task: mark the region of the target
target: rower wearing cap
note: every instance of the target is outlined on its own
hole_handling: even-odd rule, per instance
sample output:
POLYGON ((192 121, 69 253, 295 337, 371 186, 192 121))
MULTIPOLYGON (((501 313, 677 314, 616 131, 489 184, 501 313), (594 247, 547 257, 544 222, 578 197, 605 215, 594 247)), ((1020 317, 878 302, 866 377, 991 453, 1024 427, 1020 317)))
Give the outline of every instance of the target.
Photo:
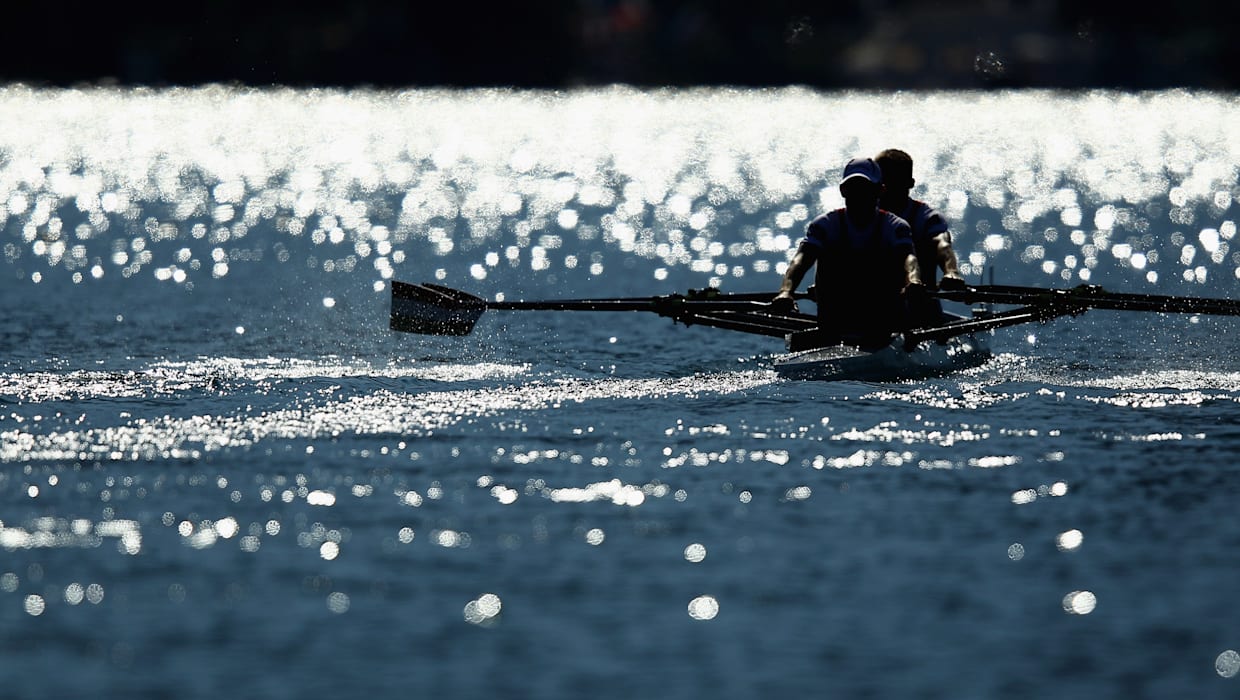
MULTIPOLYGON (((952 247, 952 239, 946 219, 936 210, 924 202, 910 198, 910 192, 915 183, 913 176, 913 160, 909 154, 899 149, 885 149, 874 158, 881 171, 884 187, 879 203, 881 207, 903 218, 910 226, 918 261, 920 278, 927 287, 935 289, 938 270, 942 270, 943 276, 938 285, 945 289, 962 289, 965 283, 959 272, 957 257, 952 247)), ((923 295, 913 305, 910 312, 916 325, 937 325, 945 320, 939 300, 923 295)))
POLYGON ((872 158, 854 158, 845 166, 839 186, 846 207, 819 216, 811 222, 784 276, 779 293, 772 302, 777 309, 795 308, 794 293, 811 266, 817 265, 815 279, 820 330, 827 336, 864 347, 884 346, 890 341, 892 335, 908 326, 904 298, 908 293, 923 290, 910 227, 906 221, 878 207, 883 187, 882 170, 872 158))

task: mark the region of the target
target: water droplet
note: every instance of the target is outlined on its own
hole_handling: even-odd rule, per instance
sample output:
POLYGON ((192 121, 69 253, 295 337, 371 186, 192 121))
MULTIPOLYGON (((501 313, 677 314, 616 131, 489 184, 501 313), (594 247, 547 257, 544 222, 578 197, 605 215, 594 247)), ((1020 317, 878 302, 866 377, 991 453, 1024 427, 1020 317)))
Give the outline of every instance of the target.
POLYGON ((704 560, 706 556, 706 547, 699 543, 693 543, 686 547, 684 551, 684 558, 691 563, 698 563, 704 560))
POLYGON ((37 616, 42 615, 46 608, 46 604, 42 596, 36 595, 27 595, 24 601, 24 608, 25 612, 32 616, 37 616))
POLYGON ((719 605, 717 601, 714 597, 708 595, 704 595, 692 600, 688 606, 688 614, 693 620, 704 621, 710 620, 716 617, 719 611, 719 605))
POLYGON ((336 614, 342 614, 348 611, 351 603, 349 596, 341 592, 333 592, 327 596, 327 605, 329 610, 336 614))
POLYGON ((1240 670, 1240 653, 1234 650, 1229 649, 1221 653, 1217 658, 1215 664, 1216 673, 1225 678, 1233 678, 1240 670))
POLYGON ((1082 615, 1090 614, 1096 607, 1097 600, 1094 593, 1087 591, 1073 591, 1065 596, 1062 602, 1063 609, 1069 614, 1082 615))

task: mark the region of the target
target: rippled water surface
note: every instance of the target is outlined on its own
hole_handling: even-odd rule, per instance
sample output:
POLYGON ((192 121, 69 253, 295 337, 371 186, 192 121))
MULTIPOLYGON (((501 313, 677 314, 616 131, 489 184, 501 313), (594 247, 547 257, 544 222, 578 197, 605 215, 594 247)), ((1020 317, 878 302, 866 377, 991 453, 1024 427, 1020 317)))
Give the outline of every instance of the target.
POLYGON ((949 215, 966 275, 1044 287, 1094 283, 1119 291, 1239 298, 1240 252, 1234 252, 1240 118, 1235 97, 1204 93, 1043 93, 825 94, 806 91, 349 92, 233 89, 55 91, 0 89, 0 309, 0 672, 7 697, 746 697, 1235 697, 1240 667, 1240 523, 1240 372, 1235 319, 1098 312, 995 333, 990 363, 949 377, 906 383, 787 381, 769 369, 780 342, 631 314, 489 312, 468 338, 413 337, 386 328, 391 280, 434 281, 505 299, 643 295, 714 285, 730 291, 773 290, 808 219, 841 203, 833 183, 846 158, 898 146, 916 157, 917 195, 949 215))

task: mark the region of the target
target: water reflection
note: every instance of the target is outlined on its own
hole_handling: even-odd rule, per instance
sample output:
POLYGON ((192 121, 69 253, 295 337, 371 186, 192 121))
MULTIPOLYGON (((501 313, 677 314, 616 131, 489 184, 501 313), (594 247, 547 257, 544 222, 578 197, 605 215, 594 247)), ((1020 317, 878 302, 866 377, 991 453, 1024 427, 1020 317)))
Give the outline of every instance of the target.
POLYGON ((516 386, 413 394, 382 390, 358 396, 259 413, 241 412, 236 415, 144 418, 113 427, 43 431, 27 426, 17 415, 18 428, 0 432, 0 462, 67 459, 111 461, 197 459, 203 454, 234 447, 250 446, 267 439, 335 437, 347 432, 370 435, 430 436, 437 431, 477 417, 494 417, 506 412, 536 410, 589 401, 735 393, 777 381, 772 372, 740 372, 667 379, 535 382, 516 386))
POLYGON ((684 556, 685 560, 691 563, 700 563, 706 558, 707 550, 705 546, 699 543, 694 543, 687 546, 684 551, 684 556))
MULTIPOLYGON (((180 358, 145 360, 111 352, 99 366, 0 372, 0 484, 9 498, 0 543, 12 563, 0 577, 0 602, 27 626, 93 622, 91 604, 110 604, 139 638, 176 640, 211 661, 218 635, 306 651, 299 634, 324 620, 371 643, 298 654, 311 677, 404 649, 472 650, 441 666, 450 677, 494 655, 454 639, 499 622, 567 647, 609 635, 644 640, 638 664, 703 662, 714 632, 758 631, 785 654, 754 683, 846 667, 860 693, 873 692, 873 661, 920 634, 973 641, 972 652, 1055 632, 1037 613, 1061 596, 1084 563, 1122 607, 1125 586, 1108 579, 1134 552, 1092 535, 1141 523, 1159 532, 1225 521, 1226 500, 1209 462, 1149 494, 1148 473, 1167 464, 1148 447, 1184 445, 1223 462, 1238 375, 1218 371, 1144 372, 1099 378, 1091 370, 1039 372, 1039 359, 1002 355, 984 368, 918 384, 806 386, 759 371, 725 371, 667 378, 586 380, 519 361, 253 357, 203 344, 180 358), (983 601, 1001 617, 959 615, 968 600, 983 601), (1041 591, 1029 604, 989 605, 1027 589, 1041 591), (385 638, 371 623, 395 610, 385 638), (861 631, 836 645, 830 630, 861 631)), ((246 271, 310 282, 304 308, 336 320, 357 313, 356 294, 378 303, 389 279, 406 275, 468 281, 482 293, 524 294, 574 284, 646 287, 687 278, 768 285, 811 215, 837 202, 828 177, 845 155, 886 146, 875 135, 901 133, 927 167, 924 196, 953 217, 969 270, 995 263, 1045 283, 1114 278, 1132 287, 1226 282, 1235 261, 1233 138, 1221 136, 1235 100, 1181 96, 857 95, 846 98, 873 117, 862 130, 832 110, 842 98, 795 90, 761 93, 597 91, 545 96, 498 91, 467 93, 247 93, 215 88, 169 96, 86 90, 49 104, 49 93, 7 91, 0 112, 18 104, 64 124, 57 142, 26 120, 0 134, 0 204, 5 222, 0 286, 34 291, 124 285, 159 303, 234 286, 246 271), (1182 129, 1171 110, 1187 106, 1208 114, 1198 129, 1182 129), (1148 143, 1119 134, 1137 119, 1148 143)), ((1183 547, 1184 537, 1149 537, 1136 557, 1201 565, 1201 580, 1228 581, 1225 558, 1183 547)), ((81 644, 128 663, 153 651, 104 628, 81 644)), ((990 691, 1027 674, 1028 655, 1012 646, 980 680, 990 691)), ((1135 569, 1140 589, 1158 589, 1195 566, 1135 569)), ((250 319, 226 317, 219 327, 266 355, 250 319)), ((1209 637, 1196 607, 1168 599, 1193 640, 1209 637)), ((1092 591, 1072 591, 1062 601, 1066 614, 1090 615, 1098 602, 1092 591)), ((501 672, 542 664, 510 644, 497 657, 501 672)), ((594 661, 563 653, 555 683, 594 661)), ((141 314, 109 310, 108 325, 128 333, 141 314)), ((650 371, 658 346, 635 350, 626 361, 650 371)), ((1059 355, 1063 346, 1050 331, 1038 334, 1037 351, 1059 355)), ((1215 667, 1226 678, 1240 663, 1224 652, 1215 667)), ((1227 600, 1226 590, 1202 585, 1200 600, 1227 600)), ((1203 674, 1219 648, 1197 652, 1203 674)), ((1141 680, 1148 663, 1118 669, 1141 680)), ((604 327, 594 341, 625 336, 604 327)))
MULTIPOLYGON (((270 392, 278 382, 309 379, 379 378, 419 378, 442 382, 462 382, 522 376, 529 373, 529 365, 486 362, 464 363, 401 361, 380 364, 354 359, 246 358, 218 357, 185 361, 159 360, 140 370, 45 372, 0 372, 0 394, 14 405, 99 398, 137 398, 155 396, 173 396, 192 391, 215 393, 258 388, 270 392)), ((26 419, 15 413, 11 418, 20 423, 26 419)))
POLYGON ((688 609, 689 616, 693 619, 699 621, 708 621, 713 619, 718 615, 720 607, 718 601, 712 596, 708 595, 704 595, 693 599, 689 604, 688 609))
POLYGON ((954 221, 965 276, 976 275, 993 262, 1022 266, 1051 284, 1115 278, 1136 287, 1168 281, 1201 284, 1240 275, 1235 253, 1234 186, 1240 147, 1231 136, 1234 97, 1180 93, 1054 95, 1037 93, 830 95, 805 91, 641 91, 623 88, 537 93, 498 90, 413 92, 244 90, 223 87, 137 92, 116 89, 38 90, 17 86, 0 89, 0 119, 11 125, 0 138, 0 218, 7 219, 4 279, 57 284, 140 278, 183 289, 226 278, 247 266, 292 266, 324 276, 361 274, 380 293, 388 280, 442 258, 434 277, 488 282, 502 269, 523 269, 546 276, 601 275, 623 261, 643 260, 640 276, 660 280, 679 269, 720 281, 781 272, 800 229, 815 212, 841 204, 830 174, 851 155, 882 149, 893 132, 929 171, 919 195, 954 221), (959 129, 960 113, 968 113, 970 129, 959 129))
POLYGON ((1240 670, 1240 653, 1234 650, 1229 649, 1221 653, 1217 658, 1215 664, 1216 673, 1225 678, 1233 678, 1240 670))
POLYGON ((474 600, 470 601, 465 607, 463 612, 465 621, 471 624, 487 627, 497 625, 503 606, 501 598, 493 593, 487 593, 474 600))
POLYGON ((1065 596, 1062 602, 1064 611, 1070 614, 1077 615, 1086 615, 1092 613, 1095 609, 1097 605, 1097 599, 1094 593, 1087 591, 1073 591, 1065 596))
POLYGON ((119 551, 132 555, 138 555, 142 548, 142 535, 138 522, 131 520, 104 520, 97 523, 85 518, 70 519, 44 516, 34 519, 24 526, 12 526, 0 521, 0 546, 10 551, 53 548, 94 548, 102 546, 109 539, 114 540, 119 551))
POLYGON ((1080 530, 1073 529, 1061 533, 1056 536, 1056 547, 1061 551, 1070 551, 1078 549, 1082 544, 1084 537, 1080 530))

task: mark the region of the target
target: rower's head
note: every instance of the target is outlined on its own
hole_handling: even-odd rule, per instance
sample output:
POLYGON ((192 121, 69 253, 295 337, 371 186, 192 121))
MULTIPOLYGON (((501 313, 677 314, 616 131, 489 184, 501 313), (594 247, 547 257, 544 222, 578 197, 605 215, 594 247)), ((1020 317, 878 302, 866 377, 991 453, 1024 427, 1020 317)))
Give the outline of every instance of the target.
POLYGON ((867 209, 872 210, 876 207, 883 188, 883 178, 882 171, 874 160, 869 158, 854 158, 845 165, 839 187, 840 193, 845 198, 846 208, 853 212, 861 212, 867 209))
POLYGON ((892 200, 901 201, 908 196, 909 191, 914 187, 915 181, 913 177, 913 161, 910 155, 902 150, 894 149, 886 149, 878 154, 874 159, 882 172, 882 179, 886 189, 884 200, 892 200))

